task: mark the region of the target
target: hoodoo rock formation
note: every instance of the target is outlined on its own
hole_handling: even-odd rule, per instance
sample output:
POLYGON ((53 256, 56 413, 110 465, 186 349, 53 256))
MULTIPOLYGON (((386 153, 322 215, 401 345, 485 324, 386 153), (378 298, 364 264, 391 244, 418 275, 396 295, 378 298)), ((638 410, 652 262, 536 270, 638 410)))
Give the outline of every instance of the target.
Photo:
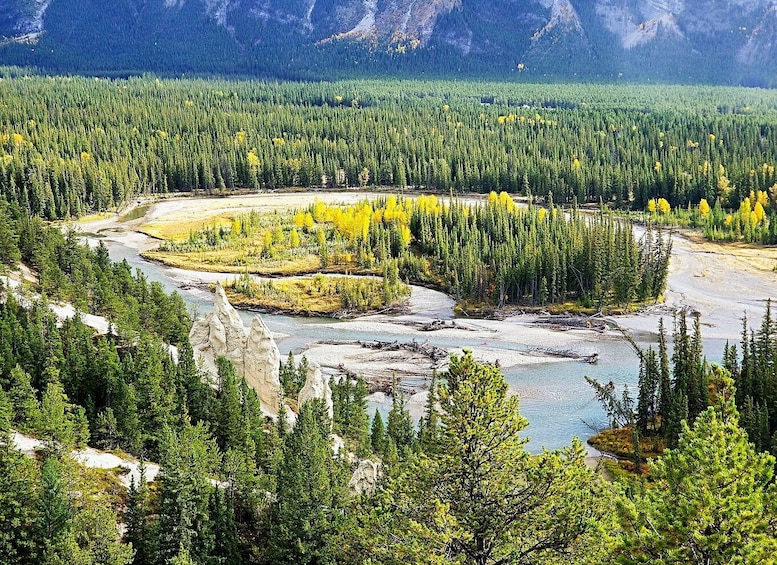
POLYGON ((328 378, 322 375, 320 367, 317 363, 312 363, 308 368, 306 377, 306 381, 298 396, 298 404, 299 406, 308 401, 317 398, 321 398, 327 408, 329 418, 331 422, 334 415, 332 393, 328 378))
POLYGON ((216 359, 221 355, 232 362, 239 377, 244 377, 248 385, 256 390, 264 410, 274 415, 279 413, 281 387, 279 377, 280 354, 270 331, 258 315, 254 317, 250 330, 246 329, 239 315, 229 302, 221 286, 217 284, 213 311, 204 318, 195 321, 190 332, 189 339, 196 357, 210 373, 215 381, 217 376, 216 359))

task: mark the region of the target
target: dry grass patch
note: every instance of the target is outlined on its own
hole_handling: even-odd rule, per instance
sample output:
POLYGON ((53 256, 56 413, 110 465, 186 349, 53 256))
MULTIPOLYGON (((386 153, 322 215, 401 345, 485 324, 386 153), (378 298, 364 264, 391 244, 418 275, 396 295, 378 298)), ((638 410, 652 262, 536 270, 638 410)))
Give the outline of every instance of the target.
POLYGON ((186 239, 193 233, 209 227, 229 227, 232 223, 234 217, 223 215, 214 215, 205 218, 187 219, 180 219, 170 218, 146 223, 140 226, 139 231, 153 237, 164 240, 181 241, 186 239))
POLYGON ((111 212, 99 212, 101 213, 96 213, 83 216, 79 218, 77 223, 82 224, 95 221, 102 220, 113 217, 115 214, 111 212))
POLYGON ((709 253, 717 255, 728 255, 734 259, 740 260, 748 266, 758 271, 777 271, 777 246, 768 246, 739 242, 712 242, 706 239, 701 232, 690 230, 682 230, 683 236, 694 243, 700 252, 709 253))
POLYGON ((319 272, 333 274, 376 274, 376 272, 365 272, 359 269, 355 263, 340 263, 322 267, 320 258, 312 253, 290 260, 281 260, 263 259, 257 256, 253 256, 241 249, 224 249, 218 250, 196 252, 148 251, 141 254, 144 258, 162 263, 169 266, 189 270, 209 272, 219 272, 239 274, 247 273, 266 276, 283 277, 305 275, 319 272))
POLYGON ((280 311, 298 314, 328 316, 356 315, 370 312, 401 308, 410 294, 410 288, 401 282, 388 290, 383 279, 367 277, 328 277, 320 274, 310 277, 298 277, 261 281, 252 281, 245 275, 225 285, 225 291, 230 302, 234 307, 274 311, 280 311))

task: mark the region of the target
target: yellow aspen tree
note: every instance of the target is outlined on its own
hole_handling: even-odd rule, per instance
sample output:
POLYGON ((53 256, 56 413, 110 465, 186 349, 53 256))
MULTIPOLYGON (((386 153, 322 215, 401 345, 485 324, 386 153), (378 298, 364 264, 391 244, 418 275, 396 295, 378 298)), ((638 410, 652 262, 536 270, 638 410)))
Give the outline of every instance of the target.
POLYGON ((765 212, 763 207, 760 201, 757 201, 753 209, 753 216, 756 223, 762 223, 765 217, 765 212))

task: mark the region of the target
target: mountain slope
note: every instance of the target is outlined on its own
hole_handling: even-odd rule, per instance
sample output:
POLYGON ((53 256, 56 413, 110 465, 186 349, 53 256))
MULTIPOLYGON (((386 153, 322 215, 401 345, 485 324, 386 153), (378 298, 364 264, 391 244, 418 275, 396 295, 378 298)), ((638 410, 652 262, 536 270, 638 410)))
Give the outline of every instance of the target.
POLYGON ((108 71, 234 72, 280 76, 334 76, 345 73, 405 72, 464 73, 510 76, 519 70, 531 75, 617 77, 679 81, 698 80, 728 83, 747 81, 767 85, 777 81, 777 0, 452 0, 115 0, 109 6, 97 0, 7 0, 0 8, 1 61, 8 63, 39 65, 53 70, 108 71))

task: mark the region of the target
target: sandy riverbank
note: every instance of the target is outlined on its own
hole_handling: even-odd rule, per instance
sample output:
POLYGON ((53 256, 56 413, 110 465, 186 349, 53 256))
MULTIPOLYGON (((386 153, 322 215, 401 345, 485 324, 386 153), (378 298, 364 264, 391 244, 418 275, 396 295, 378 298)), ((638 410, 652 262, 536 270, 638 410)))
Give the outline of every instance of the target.
POLYGON ((773 270, 777 265, 777 247, 759 247, 743 244, 718 244, 705 241, 697 235, 684 232, 675 232, 672 237, 673 244, 665 302, 638 314, 611 318, 620 326, 630 331, 653 333, 657 331, 657 318, 664 315, 668 331, 671 326, 671 312, 682 307, 701 315, 702 331, 705 338, 738 342, 742 326, 742 318, 745 314, 751 326, 758 326, 763 315, 767 299, 777 299, 777 273, 773 270))

